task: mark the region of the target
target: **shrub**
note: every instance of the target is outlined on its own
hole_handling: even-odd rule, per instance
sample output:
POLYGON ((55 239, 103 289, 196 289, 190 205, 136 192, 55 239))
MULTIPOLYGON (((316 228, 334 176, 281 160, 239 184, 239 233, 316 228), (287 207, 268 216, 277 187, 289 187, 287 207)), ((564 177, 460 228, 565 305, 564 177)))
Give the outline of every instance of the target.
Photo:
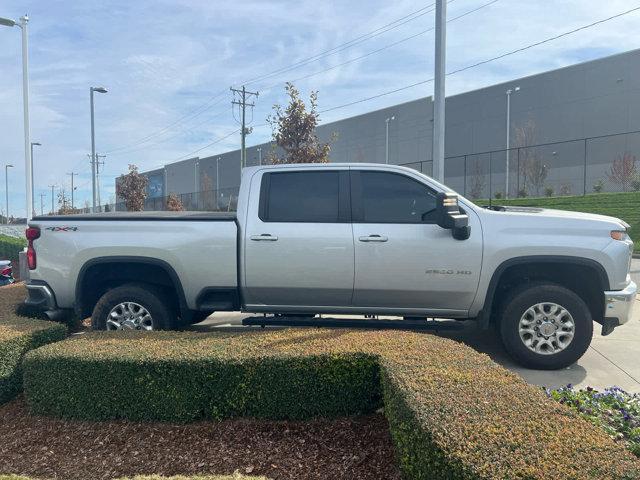
POLYGON ((600 193, 602 192, 604 187, 604 183, 602 179, 599 179, 593 186, 593 191, 596 193, 600 193))
POLYGON ((15 317, 10 317, 0 323, 0 404, 10 400, 21 391, 22 383, 22 373, 21 364, 25 353, 48 343, 62 340, 66 335, 66 328, 61 325, 43 321, 22 319, 15 317))
POLYGON ((0 260, 9 260, 16 261, 18 258, 19 252, 23 250, 24 247, 26 247, 26 239, 18 238, 0 234, 0 260))
POLYGON ((549 186, 545 187, 545 196, 548 197, 552 197, 554 193, 554 189, 552 186, 549 186))
POLYGON ((502 192, 498 192, 500 191, 496 192, 495 191, 494 198, 497 199, 502 199, 502 192))
POLYGON ((544 393, 463 344, 434 336, 408 332, 291 329, 278 331, 207 334, 157 332, 139 335, 135 332, 99 333, 43 347, 28 354, 25 360, 25 394, 30 407, 34 413, 86 419, 119 418, 173 420, 185 421, 239 415, 273 418, 305 418, 320 415, 340 415, 369 411, 381 405, 381 393, 404 477, 414 479, 457 478, 500 479, 506 478, 551 479, 578 478, 640 478, 640 462, 598 428, 547 397, 544 393))

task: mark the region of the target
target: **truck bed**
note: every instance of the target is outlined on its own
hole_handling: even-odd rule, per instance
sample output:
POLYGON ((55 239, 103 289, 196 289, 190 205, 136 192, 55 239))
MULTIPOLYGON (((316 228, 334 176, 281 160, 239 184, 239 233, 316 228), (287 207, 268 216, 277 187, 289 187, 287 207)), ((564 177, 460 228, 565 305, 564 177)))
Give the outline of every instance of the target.
POLYGON ((145 211, 141 212, 111 212, 91 214, 58 215, 46 216, 37 216, 33 218, 32 222, 43 221, 62 221, 67 223, 77 221, 150 221, 235 221, 237 217, 235 212, 212 212, 190 211, 145 211))

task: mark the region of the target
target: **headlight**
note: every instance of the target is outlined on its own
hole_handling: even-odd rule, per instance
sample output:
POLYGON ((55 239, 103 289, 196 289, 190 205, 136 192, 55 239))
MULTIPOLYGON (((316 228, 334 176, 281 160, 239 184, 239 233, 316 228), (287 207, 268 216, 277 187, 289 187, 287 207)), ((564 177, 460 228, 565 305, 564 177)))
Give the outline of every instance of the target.
POLYGON ((611 238, 615 240, 621 241, 625 241, 629 240, 629 237, 625 230, 612 230, 610 233, 611 238))

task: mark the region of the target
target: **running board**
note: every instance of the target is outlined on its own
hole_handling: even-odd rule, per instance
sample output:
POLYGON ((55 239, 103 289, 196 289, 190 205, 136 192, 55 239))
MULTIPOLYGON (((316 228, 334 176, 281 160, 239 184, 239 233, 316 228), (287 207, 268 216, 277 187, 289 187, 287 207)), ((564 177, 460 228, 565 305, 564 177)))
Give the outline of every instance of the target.
POLYGON ((286 326, 291 327, 295 326, 316 327, 347 328, 372 329, 411 330, 426 331, 434 331, 457 330, 464 328, 462 323, 457 321, 442 321, 424 320, 420 321, 412 320, 388 320, 366 319, 319 317, 306 317, 284 316, 280 317, 266 316, 255 316, 243 319, 242 324, 246 326, 286 326))

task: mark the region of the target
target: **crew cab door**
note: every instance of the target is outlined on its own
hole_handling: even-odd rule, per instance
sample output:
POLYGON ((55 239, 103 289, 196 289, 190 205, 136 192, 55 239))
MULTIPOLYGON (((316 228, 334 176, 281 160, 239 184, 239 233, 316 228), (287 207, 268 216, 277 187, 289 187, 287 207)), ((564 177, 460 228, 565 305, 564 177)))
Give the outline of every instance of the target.
POLYGON ((380 170, 359 170, 354 168, 351 172, 351 189, 353 230, 355 250, 355 277, 353 307, 385 307, 398 310, 414 309, 435 314, 439 312, 463 315, 471 305, 477 290, 482 258, 482 235, 477 215, 468 211, 471 234, 467 240, 455 240, 450 231, 436 224, 436 192, 417 176, 380 170))
POLYGON ((260 191, 259 199, 254 196, 250 203, 244 241, 244 261, 246 294, 245 302, 248 306, 255 305, 277 306, 279 311, 305 311, 297 307, 330 306, 350 306, 352 297, 354 274, 354 249, 351 225, 349 221, 349 168, 338 169, 314 168, 312 169, 281 168, 263 171, 261 178, 253 177, 251 193, 260 191))

